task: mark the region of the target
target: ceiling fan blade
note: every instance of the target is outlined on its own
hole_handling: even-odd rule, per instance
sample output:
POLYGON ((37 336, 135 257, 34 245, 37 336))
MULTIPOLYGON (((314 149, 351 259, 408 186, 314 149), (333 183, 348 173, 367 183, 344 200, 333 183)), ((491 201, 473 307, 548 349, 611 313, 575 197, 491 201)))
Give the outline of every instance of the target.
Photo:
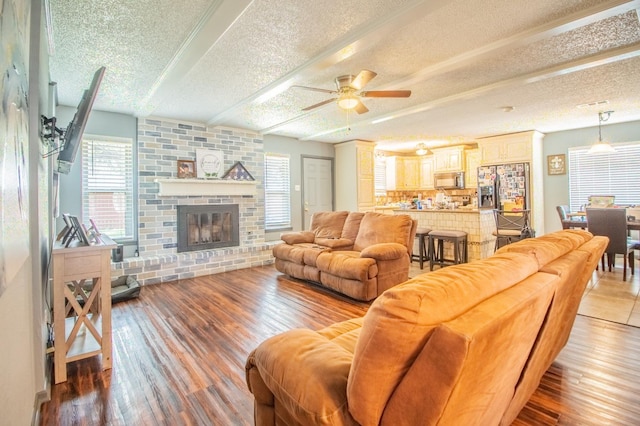
POLYGON ((384 97, 390 97, 405 98, 411 95, 411 90, 389 90, 387 91, 362 91, 359 95, 363 97, 375 97, 379 98, 384 97))
POLYGON ((298 85, 292 85, 291 87, 299 88, 312 91, 320 92, 323 93, 334 94, 338 93, 334 90, 324 89, 298 85))
POLYGON ((336 98, 332 98, 321 102, 302 109, 302 111, 308 111, 319 107, 335 101, 338 99, 336 98))
POLYGON ((360 101, 358 101, 358 103, 354 108, 354 109, 358 114, 362 114, 367 112, 370 110, 360 101))
POLYGON ((359 74, 355 77, 351 83, 351 87, 355 88, 357 90, 361 89, 371 80, 378 74, 374 72, 369 70, 361 70, 359 74))

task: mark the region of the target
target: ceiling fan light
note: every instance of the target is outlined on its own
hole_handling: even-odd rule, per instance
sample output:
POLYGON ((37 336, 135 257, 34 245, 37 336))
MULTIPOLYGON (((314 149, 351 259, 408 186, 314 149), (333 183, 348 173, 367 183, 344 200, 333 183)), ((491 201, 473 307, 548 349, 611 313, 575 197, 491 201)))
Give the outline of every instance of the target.
POLYGON ((346 110, 349 110, 353 109, 358 105, 359 101, 357 98, 351 95, 346 95, 341 97, 340 97, 337 102, 339 107, 346 110))

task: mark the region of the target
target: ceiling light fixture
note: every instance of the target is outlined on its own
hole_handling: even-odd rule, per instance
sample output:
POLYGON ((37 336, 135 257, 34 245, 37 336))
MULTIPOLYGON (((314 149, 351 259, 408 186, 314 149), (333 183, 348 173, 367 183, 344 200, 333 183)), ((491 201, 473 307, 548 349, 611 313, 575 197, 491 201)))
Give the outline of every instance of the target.
POLYGON ((417 145, 416 154, 420 156, 426 155, 429 152, 425 144, 424 143, 420 143, 417 145))
POLYGON ((355 108, 358 104, 359 100, 354 95, 347 93, 348 94, 341 95, 337 102, 339 107, 346 110, 350 110, 355 108))
POLYGON ((607 111, 598 113, 599 119, 599 137, 598 142, 592 145, 588 152, 590 154, 609 153, 616 152, 614 148, 612 147, 610 143, 602 141, 601 129, 602 121, 606 122, 610 117, 610 115, 615 111, 607 111))

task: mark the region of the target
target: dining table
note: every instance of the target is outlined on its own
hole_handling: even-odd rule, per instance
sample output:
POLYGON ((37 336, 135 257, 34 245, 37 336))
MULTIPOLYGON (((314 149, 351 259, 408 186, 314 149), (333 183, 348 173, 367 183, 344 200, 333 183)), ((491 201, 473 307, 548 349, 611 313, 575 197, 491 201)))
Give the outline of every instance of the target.
MULTIPOLYGON (((580 227, 581 222, 585 222, 586 226, 586 211, 579 211, 577 212, 567 213, 567 217, 569 217, 571 221, 576 224, 572 227, 580 227)), ((634 230, 635 231, 640 231, 640 220, 627 220, 627 229, 630 231, 634 230)))

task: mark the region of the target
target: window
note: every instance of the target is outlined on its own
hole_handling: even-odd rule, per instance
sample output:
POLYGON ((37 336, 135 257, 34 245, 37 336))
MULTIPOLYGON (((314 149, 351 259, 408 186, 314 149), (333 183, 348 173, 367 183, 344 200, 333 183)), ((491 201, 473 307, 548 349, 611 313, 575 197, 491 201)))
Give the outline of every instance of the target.
POLYGON ((275 230, 291 227, 290 190, 290 180, 289 155, 284 154, 266 153, 265 156, 265 230, 275 230))
POLYGON ((116 241, 135 240, 134 204, 133 144, 132 139, 98 138, 83 140, 82 149, 82 180, 83 222, 88 223, 90 218, 93 219, 100 231, 116 241))
POLYGON ((376 155, 374 162, 374 180, 375 196, 386 196, 386 157, 382 155, 376 155))
POLYGON ((575 212, 583 205, 588 203, 588 196, 593 195, 615 195, 615 204, 626 205, 632 205, 640 203, 640 185, 634 184, 638 179, 639 174, 638 167, 640 163, 640 142, 615 144, 616 152, 603 154, 588 154, 589 147, 570 148, 568 152, 570 209, 575 212))

